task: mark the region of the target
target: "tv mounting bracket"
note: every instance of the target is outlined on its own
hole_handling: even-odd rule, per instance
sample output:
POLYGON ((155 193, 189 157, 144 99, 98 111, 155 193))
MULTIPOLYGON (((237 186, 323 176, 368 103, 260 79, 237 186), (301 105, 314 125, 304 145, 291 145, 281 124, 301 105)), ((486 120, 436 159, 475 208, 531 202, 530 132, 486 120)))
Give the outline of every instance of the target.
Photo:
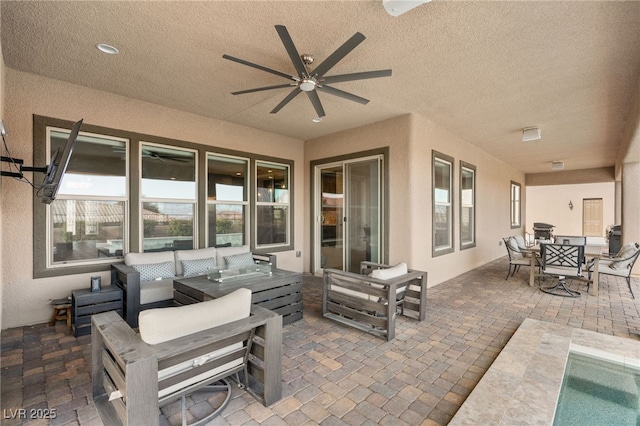
POLYGON ((6 162, 15 164, 19 166, 19 172, 4 171, 0 171, 0 176, 8 176, 18 178, 23 178, 23 172, 32 172, 47 173, 47 167, 36 167, 24 166, 24 161, 21 159, 11 157, 1 156, 0 158, 2 162, 6 162))

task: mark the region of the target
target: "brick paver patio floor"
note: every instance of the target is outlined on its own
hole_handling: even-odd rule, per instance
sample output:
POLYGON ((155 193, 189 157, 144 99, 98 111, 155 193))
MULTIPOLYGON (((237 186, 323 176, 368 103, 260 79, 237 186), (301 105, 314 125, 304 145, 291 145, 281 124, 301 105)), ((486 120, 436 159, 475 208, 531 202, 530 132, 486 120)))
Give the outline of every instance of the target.
MULTIPOLYGON (((321 279, 305 275, 304 286, 304 320, 285 326, 283 338, 283 399, 270 407, 264 407, 244 391, 234 388, 232 399, 222 414, 210 423, 217 425, 300 425, 304 424, 345 425, 387 424, 398 425, 446 425, 526 317, 631 339, 640 340, 640 286, 637 278, 631 283, 639 299, 632 299, 624 279, 602 275, 598 297, 587 295, 585 286, 581 286, 582 298, 575 299, 553 296, 528 286, 528 268, 506 281, 507 259, 502 258, 429 289, 426 321, 419 323, 412 319, 401 317, 397 321, 396 339, 388 342, 324 318, 320 315, 321 279)), ((2 330, 1 376, 3 424, 63 424, 102 425, 91 399, 91 361, 90 336, 75 338, 61 321, 52 328, 44 324, 2 330), (17 409, 47 409, 55 411, 55 419, 20 420, 17 409)), ((201 394, 193 398, 191 412, 196 416, 216 401, 216 396, 201 394)), ((163 408, 160 424, 179 424, 179 406, 176 402, 163 408)))

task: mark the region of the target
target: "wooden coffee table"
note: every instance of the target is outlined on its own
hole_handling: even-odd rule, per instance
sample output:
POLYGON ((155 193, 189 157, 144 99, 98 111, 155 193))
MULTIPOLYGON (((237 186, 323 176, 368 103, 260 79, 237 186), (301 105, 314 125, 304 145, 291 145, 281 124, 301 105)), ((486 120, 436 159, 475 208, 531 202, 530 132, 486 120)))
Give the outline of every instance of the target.
POLYGON ((252 292, 252 303, 270 310, 283 316, 283 326, 303 318, 302 285, 302 274, 285 270, 275 269, 269 274, 253 274, 227 281, 220 282, 212 281, 205 276, 175 279, 173 284, 174 290, 174 301, 178 304, 190 304, 218 298, 241 288, 249 288, 252 292))

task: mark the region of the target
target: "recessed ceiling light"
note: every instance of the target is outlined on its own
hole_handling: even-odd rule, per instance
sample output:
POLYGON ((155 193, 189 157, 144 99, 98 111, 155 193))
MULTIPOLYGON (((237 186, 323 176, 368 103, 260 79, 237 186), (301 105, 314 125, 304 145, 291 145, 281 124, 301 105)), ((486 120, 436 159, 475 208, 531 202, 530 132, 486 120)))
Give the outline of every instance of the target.
POLYGON ((106 44, 101 43, 96 45, 97 49, 104 53, 114 55, 119 53, 119 51, 116 47, 106 44))
POLYGON ((314 117, 316 118, 312 118, 312 121, 315 123, 319 123, 323 121, 324 120, 320 117, 314 117))

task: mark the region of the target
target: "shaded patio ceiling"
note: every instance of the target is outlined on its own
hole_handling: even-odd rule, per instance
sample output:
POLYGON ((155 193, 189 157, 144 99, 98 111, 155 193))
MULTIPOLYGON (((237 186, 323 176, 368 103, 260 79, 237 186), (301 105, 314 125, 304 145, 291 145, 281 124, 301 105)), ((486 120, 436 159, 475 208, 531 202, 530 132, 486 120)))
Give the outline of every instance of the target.
POLYGON ((629 115, 640 93, 640 2, 498 1, 432 1, 394 19, 383 10, 382 1, 272 1, 147 2, 7 1, 1 1, 2 47, 6 67, 206 116, 305 140, 413 112, 424 117, 526 173, 551 172, 551 160, 564 160, 566 170, 612 167, 629 126, 637 127, 637 118, 629 115), (320 92, 326 115, 322 123, 312 123, 315 111, 305 95, 298 96, 275 115, 269 112, 291 91, 287 88, 234 96, 230 92, 288 82, 280 77, 221 58, 224 53, 291 74, 296 73, 275 29, 276 24, 286 25, 299 52, 313 54, 319 63, 358 31, 367 38, 326 75, 392 68, 392 77, 337 83, 335 87, 371 100, 366 106, 320 92), (521 141, 522 127, 540 126, 543 139, 525 143, 521 141), (109 43, 121 50, 118 56, 105 55, 96 50, 96 43, 109 43))

